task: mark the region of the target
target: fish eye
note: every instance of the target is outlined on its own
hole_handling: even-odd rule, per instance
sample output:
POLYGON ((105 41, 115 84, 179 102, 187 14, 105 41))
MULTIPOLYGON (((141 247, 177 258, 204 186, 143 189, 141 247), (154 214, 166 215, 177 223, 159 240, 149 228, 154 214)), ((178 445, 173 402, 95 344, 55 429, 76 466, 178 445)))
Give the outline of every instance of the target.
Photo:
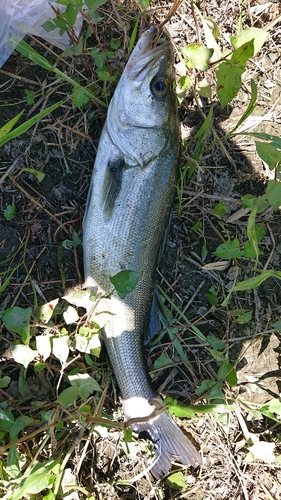
POLYGON ((168 88, 168 84, 166 79, 162 77, 157 77, 157 76, 152 79, 150 87, 151 87, 151 91, 154 97, 163 97, 166 95, 168 88))

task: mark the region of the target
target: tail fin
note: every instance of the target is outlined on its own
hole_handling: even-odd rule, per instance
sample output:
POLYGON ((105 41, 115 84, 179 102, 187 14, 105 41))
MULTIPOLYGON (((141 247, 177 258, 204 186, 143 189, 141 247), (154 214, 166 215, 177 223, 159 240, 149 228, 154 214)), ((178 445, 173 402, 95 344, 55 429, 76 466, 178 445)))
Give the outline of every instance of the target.
POLYGON ((175 460, 180 462, 185 465, 193 466, 194 467, 198 464, 202 464, 202 458, 194 446, 184 434, 166 410, 159 415, 151 420, 137 425, 137 432, 142 432, 147 431, 155 445, 156 455, 157 460, 151 471, 156 478, 160 479, 163 475, 167 474, 171 467, 171 460, 175 460))

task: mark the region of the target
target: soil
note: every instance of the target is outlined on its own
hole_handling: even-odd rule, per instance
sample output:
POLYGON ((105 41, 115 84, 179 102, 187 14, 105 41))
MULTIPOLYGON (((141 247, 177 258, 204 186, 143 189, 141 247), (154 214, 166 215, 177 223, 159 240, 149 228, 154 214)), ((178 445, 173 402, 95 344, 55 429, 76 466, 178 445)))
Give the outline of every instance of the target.
MULTIPOLYGON (((227 306, 221 305, 235 281, 239 282, 252 276, 253 263, 251 259, 240 267, 230 260, 222 264, 213 252, 229 235, 247 241, 247 213, 241 211, 240 197, 247 194, 263 195, 272 173, 257 155, 253 138, 243 135, 220 140, 237 122, 249 103, 250 81, 253 77, 258 87, 258 105, 241 129, 279 135, 281 118, 280 86, 281 21, 270 30, 266 43, 257 56, 249 61, 241 90, 232 103, 223 109, 215 99, 198 98, 189 90, 179 107, 184 142, 181 157, 181 169, 185 168, 193 153, 194 143, 188 140, 195 135, 212 105, 214 109, 214 130, 219 140, 211 140, 191 178, 185 177, 181 210, 177 199, 164 254, 158 271, 157 282, 175 305, 169 308, 178 337, 191 365, 184 364, 168 334, 146 351, 154 385, 162 394, 176 398, 185 405, 208 402, 220 403, 220 393, 213 401, 208 398, 208 391, 198 394, 198 389, 204 380, 216 380, 220 363, 207 343, 195 333, 195 326, 205 335, 226 342, 228 358, 237 371, 237 385, 224 387, 226 399, 240 401, 241 412, 208 414, 180 423, 202 452, 205 463, 201 469, 180 468, 187 486, 180 492, 161 481, 157 483, 144 469, 142 454, 130 460, 120 444, 120 432, 113 428, 103 437, 94 437, 82 461, 82 445, 75 459, 69 461, 69 469, 78 468, 79 484, 98 498, 147 499, 181 498, 200 499, 281 499, 281 461, 247 460, 248 452, 243 423, 250 434, 275 444, 275 458, 280 454, 281 424, 254 411, 265 403, 280 396, 280 333, 272 325, 279 320, 281 311, 281 282, 275 278, 269 279, 256 289, 232 294, 227 306), (160 352, 165 352, 173 362, 172 367, 156 369, 152 367, 160 352), (234 313, 239 308, 252 314, 249 322, 239 322, 234 313), (223 199, 227 208, 225 215, 215 215, 212 210, 223 199)), ((15 306, 34 307, 63 296, 66 291, 83 284, 82 247, 78 240, 83 237, 82 221, 92 169, 106 110, 92 101, 79 107, 68 101, 29 130, 0 148, 0 311, 15 306), (16 213, 10 221, 4 216, 8 205, 15 205, 16 213), (31 169, 46 174, 40 181, 31 169)), ((15 51, 0 71, 0 127, 23 109, 24 114, 19 123, 65 97, 72 89, 15 51), (35 104, 26 104, 26 90, 35 92, 35 104)), ((241 7, 243 27, 263 28, 281 15, 280 1, 249 0, 240 5, 239 0, 202 0, 196 4, 203 15, 214 20, 220 28, 224 47, 235 32, 241 7)), ((135 12, 129 3, 110 3, 99 8, 102 19, 90 43, 109 51, 111 38, 121 39, 121 46, 110 60, 112 74, 120 74, 125 64, 128 39, 134 26, 135 12)), ((259 269, 280 269, 281 234, 280 212, 269 209, 257 215, 257 221, 264 224, 266 234, 259 245, 263 253, 259 261, 259 269)), ((201 27, 195 24, 190 2, 185 0, 166 27, 176 49, 205 37, 201 27)), ((21 370, 13 359, 10 348, 16 337, 2 325, 0 341, 0 370, 14 379, 7 392, 23 408, 18 383, 21 370)), ((52 379, 29 369, 26 381, 30 391, 24 395, 30 402, 48 399, 59 377, 58 371, 52 379)), ((99 381, 111 380, 104 404, 105 411, 119 417, 118 391, 104 352, 94 367, 99 381)), ((94 86, 96 76, 82 57, 72 56, 59 60, 59 67, 73 78, 77 75, 94 86)), ((59 50, 31 37, 26 40, 52 62, 56 61, 59 50)), ((157 25, 166 18, 170 6, 154 1, 149 20, 157 25)), ((108 101, 117 83, 113 79, 97 89, 97 96, 108 101)), ((181 56, 177 51, 176 68, 180 77, 182 69, 181 56)), ((71 498, 81 498, 76 491, 71 498)))

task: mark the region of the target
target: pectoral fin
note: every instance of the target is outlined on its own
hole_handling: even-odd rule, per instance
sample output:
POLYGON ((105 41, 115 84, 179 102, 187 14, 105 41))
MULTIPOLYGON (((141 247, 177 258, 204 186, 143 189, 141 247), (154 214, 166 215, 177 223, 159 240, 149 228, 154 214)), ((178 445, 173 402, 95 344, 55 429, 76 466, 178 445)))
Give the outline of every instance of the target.
POLYGON ((104 214, 106 219, 109 219, 112 213, 114 206, 116 200, 120 190, 122 181, 122 172, 124 163, 123 159, 119 159, 113 162, 108 162, 105 175, 103 187, 103 196, 104 214))

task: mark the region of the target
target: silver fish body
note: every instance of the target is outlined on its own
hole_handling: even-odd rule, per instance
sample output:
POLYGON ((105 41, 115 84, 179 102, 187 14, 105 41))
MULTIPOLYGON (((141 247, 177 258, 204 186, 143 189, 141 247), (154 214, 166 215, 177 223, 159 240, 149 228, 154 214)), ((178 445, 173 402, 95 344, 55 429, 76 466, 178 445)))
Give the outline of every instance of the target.
MULTIPOLYGON (((155 48, 149 48, 157 30, 153 26, 141 36, 127 63, 111 101, 96 156, 84 220, 84 234, 83 239, 85 282, 86 286, 103 295, 96 307, 95 313, 109 312, 109 320, 103 330, 105 345, 121 392, 125 420, 150 416, 155 409, 153 402, 157 395, 151 384, 144 356, 143 339, 148 326, 152 297, 155 285, 155 272, 162 243, 173 203, 179 151, 180 136, 176 102, 173 87, 173 51, 169 42, 155 48), (136 288, 122 300, 114 290, 110 278, 124 269, 141 272, 136 288)), ((187 465, 194 465, 201 462, 200 455, 175 423, 168 412, 164 411, 150 420, 134 424, 133 429, 138 432, 147 431, 154 442, 158 459, 151 471, 157 478, 168 472, 173 458, 187 465)))

